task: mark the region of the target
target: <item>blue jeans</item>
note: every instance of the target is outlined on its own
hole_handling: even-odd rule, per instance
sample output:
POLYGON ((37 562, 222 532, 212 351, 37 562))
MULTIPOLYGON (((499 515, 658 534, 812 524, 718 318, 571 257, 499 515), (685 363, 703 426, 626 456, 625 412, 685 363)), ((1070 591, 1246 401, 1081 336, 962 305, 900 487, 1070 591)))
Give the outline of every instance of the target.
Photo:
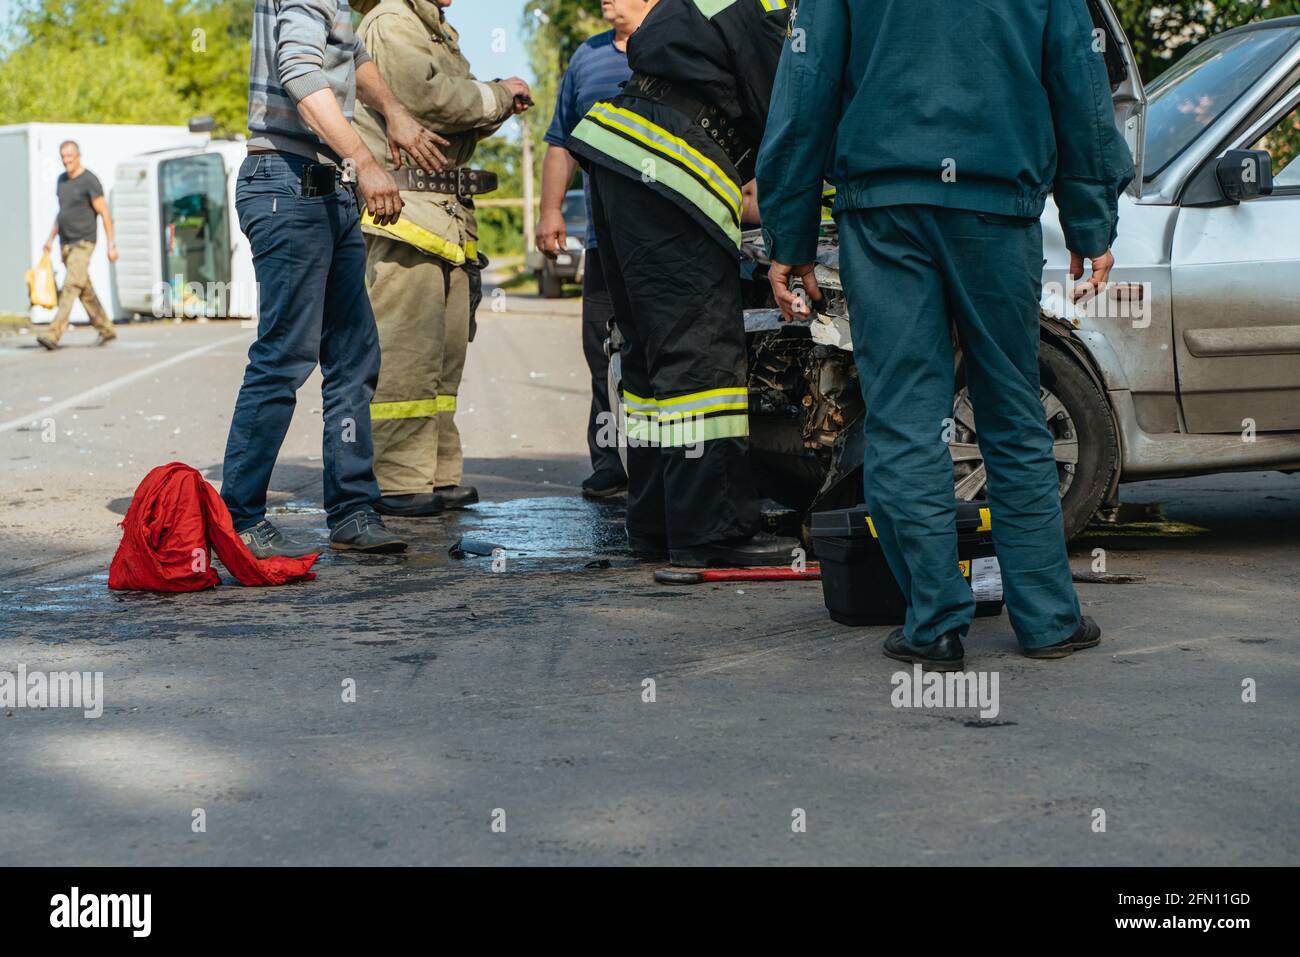
POLYGON ((884 554, 909 604, 904 633, 916 644, 929 644, 951 629, 965 635, 974 614, 974 598, 958 567, 953 465, 944 434, 953 417, 954 355, 949 324, 954 322, 963 347, 965 372, 985 466, 992 527, 1011 622, 1023 648, 1064 641, 1080 625, 1080 611, 1066 552, 1052 439, 1040 399, 1038 308, 1042 261, 1042 236, 1038 221, 917 205, 841 211, 836 217, 840 233, 841 270, 850 311, 854 347, 866 408, 865 496, 884 554))
POLYGON ((238 173, 236 204, 240 225, 251 245, 258 287, 259 324, 232 419, 225 452, 222 493, 238 532, 263 520, 271 473, 294 412, 297 391, 319 363, 322 370, 324 500, 331 529, 354 511, 371 508, 379 493, 373 471, 370 404, 378 378, 380 355, 375 321, 365 287, 365 247, 354 197, 344 188, 320 197, 303 197, 300 182, 302 169, 310 160, 281 153, 249 155, 238 173))

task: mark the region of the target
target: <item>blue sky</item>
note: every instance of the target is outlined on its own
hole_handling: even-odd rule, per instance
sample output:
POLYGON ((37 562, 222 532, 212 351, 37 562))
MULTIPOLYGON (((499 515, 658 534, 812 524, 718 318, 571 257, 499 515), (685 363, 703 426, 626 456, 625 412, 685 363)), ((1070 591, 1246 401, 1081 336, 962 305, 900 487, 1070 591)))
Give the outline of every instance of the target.
POLYGON ((448 19, 461 35, 462 47, 476 75, 482 79, 516 76, 532 81, 521 36, 521 26, 525 4, 520 0, 455 0, 448 11, 448 19), (493 47, 494 31, 499 29, 505 32, 501 36, 505 49, 496 53, 493 47))
MULTIPOLYGON (((477 76, 487 79, 516 75, 532 80, 523 46, 520 27, 523 19, 524 0, 454 0, 447 17, 461 34, 463 48, 477 76), (494 48, 494 39, 501 39, 504 50, 494 48)), ((0 0, 0 24, 6 23, 14 7, 14 0, 0 0)))

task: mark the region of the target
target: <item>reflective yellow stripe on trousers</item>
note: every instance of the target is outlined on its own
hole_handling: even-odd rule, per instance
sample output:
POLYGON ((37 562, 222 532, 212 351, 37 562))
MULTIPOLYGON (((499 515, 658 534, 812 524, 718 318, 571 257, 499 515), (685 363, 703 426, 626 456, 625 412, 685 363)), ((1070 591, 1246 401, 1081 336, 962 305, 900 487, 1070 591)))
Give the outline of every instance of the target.
POLYGON ((431 418, 440 413, 456 411, 456 395, 441 395, 436 397, 417 400, 385 402, 372 402, 370 408, 372 420, 389 420, 423 418, 431 418))
POLYGON ((715 439, 748 437, 748 390, 744 387, 729 387, 698 392, 663 400, 641 397, 627 391, 623 392, 628 437, 630 441, 666 447, 692 446, 715 439))

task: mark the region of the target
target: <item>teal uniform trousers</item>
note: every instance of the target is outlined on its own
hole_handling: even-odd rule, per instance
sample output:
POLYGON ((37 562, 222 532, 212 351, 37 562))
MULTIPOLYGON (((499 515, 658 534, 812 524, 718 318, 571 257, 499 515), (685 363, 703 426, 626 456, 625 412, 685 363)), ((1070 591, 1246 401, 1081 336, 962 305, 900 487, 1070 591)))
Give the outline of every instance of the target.
POLYGON ((915 643, 926 644, 954 629, 964 636, 974 615, 974 599, 958 565, 953 468, 945 437, 953 412, 955 361, 951 330, 954 324, 962 346, 964 370, 985 465, 992 527, 1010 619, 1022 647, 1039 647, 1064 640, 1080 625, 1080 609, 1067 558, 1051 437, 1040 398, 1038 308, 1043 263, 1039 220, 922 205, 900 205, 838 211, 841 273, 848 302, 855 354, 866 405, 865 496, 882 549, 909 605, 904 633, 915 643))

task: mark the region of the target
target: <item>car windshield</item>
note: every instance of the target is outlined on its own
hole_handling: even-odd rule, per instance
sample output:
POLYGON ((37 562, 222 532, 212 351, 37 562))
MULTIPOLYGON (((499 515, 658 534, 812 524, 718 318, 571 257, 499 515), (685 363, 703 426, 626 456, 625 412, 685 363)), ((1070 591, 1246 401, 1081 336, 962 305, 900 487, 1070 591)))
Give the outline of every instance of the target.
POLYGON ((586 206, 584 193, 580 191, 569 191, 563 200, 562 213, 566 223, 578 223, 585 224, 586 218, 586 206))
POLYGON ((1146 117, 1145 180, 1150 181, 1158 175, 1204 130, 1210 126, 1284 54, 1300 34, 1294 27, 1252 29, 1211 39, 1199 45, 1175 65, 1157 78, 1149 87, 1146 117))

